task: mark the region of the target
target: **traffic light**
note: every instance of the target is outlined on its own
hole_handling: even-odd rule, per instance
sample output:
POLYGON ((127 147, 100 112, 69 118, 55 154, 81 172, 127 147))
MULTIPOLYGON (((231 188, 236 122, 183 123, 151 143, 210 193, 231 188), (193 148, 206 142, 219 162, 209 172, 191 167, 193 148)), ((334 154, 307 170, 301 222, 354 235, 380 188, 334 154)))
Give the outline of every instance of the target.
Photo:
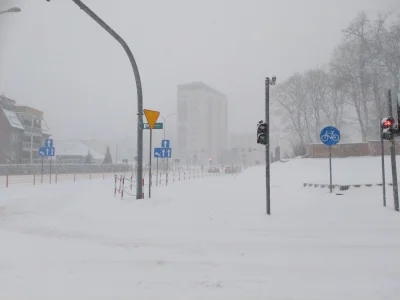
POLYGON ((395 123, 394 119, 391 117, 386 117, 381 120, 382 131, 382 138, 388 140, 392 140, 394 136, 395 132, 395 131, 394 127, 395 123))
POLYGON ((268 125, 266 122, 260 121, 257 126, 257 143, 259 144, 266 145, 268 142, 268 125))

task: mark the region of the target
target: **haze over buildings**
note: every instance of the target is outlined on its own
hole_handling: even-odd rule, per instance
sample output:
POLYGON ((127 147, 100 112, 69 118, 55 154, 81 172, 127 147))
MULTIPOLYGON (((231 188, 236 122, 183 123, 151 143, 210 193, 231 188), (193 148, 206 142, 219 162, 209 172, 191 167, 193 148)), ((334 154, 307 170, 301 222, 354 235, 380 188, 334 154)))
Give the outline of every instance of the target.
POLYGON ((194 82, 192 83, 178 85, 177 103, 178 119, 178 147, 179 155, 182 159, 197 162, 204 164, 210 159, 214 162, 221 162, 223 153, 228 149, 228 101, 226 96, 222 93, 202 82, 194 82))

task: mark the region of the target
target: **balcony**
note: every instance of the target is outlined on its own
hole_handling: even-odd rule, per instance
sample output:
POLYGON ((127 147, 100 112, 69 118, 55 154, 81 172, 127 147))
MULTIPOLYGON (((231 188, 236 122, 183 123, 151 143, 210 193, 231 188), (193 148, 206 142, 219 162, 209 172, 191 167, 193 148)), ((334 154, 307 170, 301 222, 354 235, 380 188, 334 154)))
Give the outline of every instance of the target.
MULTIPOLYGON (((25 151, 30 151, 31 147, 31 144, 28 142, 22 142, 22 150, 25 151)), ((38 143, 33 143, 32 147, 33 149, 33 151, 38 151, 38 149, 42 146, 38 143)))
POLYGON ((31 127, 25 126, 25 128, 24 135, 28 135, 28 136, 32 135, 37 136, 42 136, 42 129, 38 127, 31 127))

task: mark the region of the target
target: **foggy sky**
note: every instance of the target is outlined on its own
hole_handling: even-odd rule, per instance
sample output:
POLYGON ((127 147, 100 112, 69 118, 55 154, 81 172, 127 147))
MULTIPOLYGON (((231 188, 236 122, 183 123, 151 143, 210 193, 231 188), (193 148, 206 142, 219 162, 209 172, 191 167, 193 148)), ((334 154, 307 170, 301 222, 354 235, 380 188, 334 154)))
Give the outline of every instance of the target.
MULTIPOLYGON (((145 108, 159 110, 164 116, 176 112, 176 85, 196 81, 203 81, 227 95, 229 106, 229 120, 230 132, 252 132, 256 123, 264 117, 264 77, 275 75, 282 81, 294 73, 327 63, 334 47, 340 42, 342 29, 363 10, 373 14, 400 8, 400 0, 275 0, 167 0, 85 0, 84 2, 126 40, 136 59, 142 79, 145 108)), ((128 58, 120 45, 70 0, 0 0, 0 10, 18 5, 22 10, 19 14, 0 14, 0 92, 19 102, 42 110, 54 136, 58 138, 124 138, 135 135, 137 106, 135 82, 128 58)), ((174 126, 175 118, 171 116, 169 127, 174 126)))

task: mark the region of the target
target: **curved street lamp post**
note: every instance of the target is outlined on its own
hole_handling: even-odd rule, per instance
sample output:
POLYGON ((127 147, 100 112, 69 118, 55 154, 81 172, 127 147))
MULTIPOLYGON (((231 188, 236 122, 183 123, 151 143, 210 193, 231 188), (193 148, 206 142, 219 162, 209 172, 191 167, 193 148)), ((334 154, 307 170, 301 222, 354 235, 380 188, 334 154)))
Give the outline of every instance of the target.
POLYGON ((143 102, 143 98, 141 81, 139 71, 136 62, 132 53, 129 47, 125 41, 108 25, 98 16, 90 9, 80 0, 71 0, 78 6, 95 21, 113 37, 122 46, 126 53, 129 58, 134 74, 136 83, 137 95, 137 113, 138 117, 137 124, 137 159, 136 182, 136 199, 141 199, 143 191, 142 189, 143 167, 143 102))
POLYGON ((4 11, 0 11, 0 14, 7 13, 14 13, 21 12, 21 9, 18 7, 13 7, 9 9, 4 11))

